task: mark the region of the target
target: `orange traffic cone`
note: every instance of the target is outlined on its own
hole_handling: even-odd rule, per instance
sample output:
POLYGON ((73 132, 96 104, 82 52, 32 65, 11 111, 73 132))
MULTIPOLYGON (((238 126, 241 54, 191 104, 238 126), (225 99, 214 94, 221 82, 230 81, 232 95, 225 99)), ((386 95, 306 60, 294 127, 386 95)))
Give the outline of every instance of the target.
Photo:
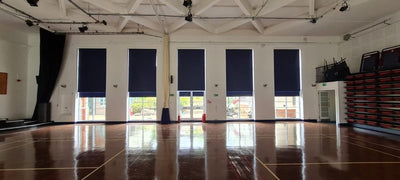
POLYGON ((202 122, 205 123, 206 121, 206 114, 203 114, 202 117, 202 122))

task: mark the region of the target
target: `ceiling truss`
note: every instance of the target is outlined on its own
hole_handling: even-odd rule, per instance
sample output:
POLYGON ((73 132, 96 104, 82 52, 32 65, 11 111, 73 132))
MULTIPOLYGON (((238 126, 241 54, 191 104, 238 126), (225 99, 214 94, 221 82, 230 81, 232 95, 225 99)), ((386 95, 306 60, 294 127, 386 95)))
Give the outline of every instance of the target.
MULTIPOLYGON (((233 2, 227 5, 218 3, 226 0, 198 0, 193 5, 191 11, 193 15, 193 22, 186 21, 184 17, 188 14, 188 9, 181 4, 182 0, 130 0, 125 7, 111 0, 57 0, 56 5, 53 5, 60 16, 70 20, 69 24, 90 24, 91 29, 98 29, 103 32, 129 32, 133 30, 126 27, 131 23, 138 24, 138 27, 144 27, 161 34, 168 34, 173 33, 183 28, 186 24, 191 23, 204 30, 210 33, 218 34, 227 32, 246 24, 252 26, 255 31, 262 35, 267 35, 303 24, 313 18, 320 18, 339 5, 339 0, 327 0, 324 2, 331 2, 321 7, 317 7, 317 0, 305 0, 306 6, 303 11, 298 12, 294 15, 286 17, 277 17, 272 14, 277 11, 285 7, 288 7, 299 0, 264 0, 256 6, 254 0, 232 0, 233 2), (221 7, 231 7, 240 9, 241 15, 236 17, 224 16, 202 16, 207 12, 213 8, 219 8, 221 7), (95 14, 99 17, 114 16, 120 19, 107 27, 101 26, 99 19, 94 17, 95 14), (284 20, 279 23, 267 26, 262 22, 269 18, 274 18, 284 20), (92 8, 97 8, 96 13, 90 13, 74 3, 79 1, 79 5, 86 4, 92 8), (151 6, 152 12, 148 14, 138 13, 142 6, 151 6), (224 23, 216 25, 210 22, 211 19, 225 19, 224 23), (168 8, 168 13, 164 14, 162 8, 168 8), (173 17, 176 19, 167 22, 168 17, 173 17), (72 8, 69 3, 74 5, 78 8, 72 8)), ((366 2, 369 0, 350 0, 351 5, 358 5, 366 2)), ((50 22, 50 19, 47 24, 68 24, 68 21, 64 22, 50 22)), ((13 0, 2 0, 0 5, 4 2, 11 3, 13 0)), ((46 22, 38 19, 38 24, 46 22)), ((36 20, 32 17, 25 17, 31 19, 36 20)), ((0 6, 3 10, 5 8, 0 6)))

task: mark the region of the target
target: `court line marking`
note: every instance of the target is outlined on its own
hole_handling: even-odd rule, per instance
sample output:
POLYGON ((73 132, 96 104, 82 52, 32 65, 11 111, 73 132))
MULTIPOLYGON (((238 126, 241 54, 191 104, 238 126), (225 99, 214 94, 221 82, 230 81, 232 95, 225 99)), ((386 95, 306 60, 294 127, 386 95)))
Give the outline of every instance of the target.
POLYGON ((379 144, 371 142, 370 142, 363 140, 358 139, 353 137, 347 136, 342 136, 345 137, 356 140, 367 143, 383 147, 398 151, 400 151, 400 149, 393 147, 379 144))
MULTIPOLYGON (((74 139, 37 139, 33 141, 36 142, 61 142, 63 141, 68 142, 68 141, 70 142, 77 141, 74 139)), ((122 138, 118 139, 103 139, 106 141, 124 141, 125 139, 126 138, 122 138)))
POLYGON ((5 149, 1 149, 0 152, 4 152, 9 150, 18 148, 29 144, 33 144, 35 142, 27 142, 29 143, 25 143, 17 146, 10 147, 5 149))
POLYGON ((83 180, 87 179, 89 176, 93 174, 98 170, 114 159, 122 153, 126 151, 127 150, 123 149, 122 150, 109 159, 101 165, 95 169, 87 175, 81 179, 83 180))
POLYGON ((358 164, 400 164, 400 162, 325 162, 321 163, 269 163, 264 165, 275 166, 289 166, 306 165, 343 165, 341 164, 345 165, 349 164, 349 165, 353 164, 357 165, 358 164))
POLYGON ((263 163, 256 155, 249 150, 248 151, 249 153, 253 155, 262 166, 276 179, 279 180, 281 179, 274 173, 272 171, 269 167, 268 169, 268 166, 263 163))
POLYGON ((61 167, 59 168, 18 168, 4 169, 0 169, 0 171, 29 171, 46 170, 68 170, 83 169, 81 170, 88 169, 94 169, 98 167, 61 167))
POLYGON ((29 141, 17 140, 17 141, 5 143, 6 144, 0 144, 0 147, 4 146, 8 146, 12 144, 19 143, 27 143, 31 141, 29 141))
MULTIPOLYGON (((350 144, 366 149, 377 152, 387 155, 398 158, 400 159, 400 156, 398 156, 382 151, 378 150, 373 148, 367 147, 360 145, 350 142, 349 142, 345 140, 341 140, 341 142, 344 142, 350 144)), ((336 138, 326 137, 327 138, 331 139, 336 140, 336 138)))

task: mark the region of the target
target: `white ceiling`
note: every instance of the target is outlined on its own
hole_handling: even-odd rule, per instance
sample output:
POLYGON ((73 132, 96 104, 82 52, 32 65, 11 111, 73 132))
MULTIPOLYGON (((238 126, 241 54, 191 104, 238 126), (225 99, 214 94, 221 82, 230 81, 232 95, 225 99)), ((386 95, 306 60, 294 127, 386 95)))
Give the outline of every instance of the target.
MULTIPOLYGON (((338 10, 344 0, 193 0, 192 12, 193 16, 193 23, 183 20, 189 10, 182 5, 184 0, 39 0, 38 7, 32 7, 24 0, 2 0, 2 1, 44 22, 94 22, 94 20, 73 5, 72 1, 89 13, 107 14, 111 13, 115 15, 92 15, 99 21, 106 20, 107 26, 100 24, 88 24, 89 32, 133 32, 142 31, 160 34, 167 33, 178 33, 187 29, 200 29, 213 34, 219 34, 236 30, 249 30, 261 35, 304 36, 331 36, 342 35, 360 27, 368 24, 388 15, 392 14, 400 9, 400 0, 347 0, 350 5, 349 11, 342 12, 338 10), (320 17, 315 25, 308 20, 288 18, 311 18, 320 17), (181 16, 175 17, 156 16, 164 15, 181 16), (282 19, 267 19, 265 18, 277 17, 282 19), (131 16, 123 16, 118 14, 128 14, 131 16), (225 20, 221 17, 230 17, 225 20), (140 15, 151 15, 149 16, 138 16, 140 15)), ((29 30, 22 19, 28 19, 23 15, 18 15, 19 19, 9 14, 21 14, 0 3, 0 25, 29 30)), ((79 32, 78 28, 83 24, 53 24, 42 23, 38 25, 60 32, 79 32)))

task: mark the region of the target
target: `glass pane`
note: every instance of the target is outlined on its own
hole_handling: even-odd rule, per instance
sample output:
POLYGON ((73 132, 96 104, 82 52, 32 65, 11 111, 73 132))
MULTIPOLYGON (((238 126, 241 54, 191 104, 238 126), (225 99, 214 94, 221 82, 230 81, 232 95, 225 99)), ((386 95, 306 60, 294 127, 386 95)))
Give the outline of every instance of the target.
POLYGON ((226 103, 227 103, 226 107, 227 113, 227 119, 253 119, 253 97, 251 96, 244 96, 240 97, 227 97, 226 103))
POLYGON ((83 97, 82 97, 80 98, 79 99, 79 120, 105 120, 106 102, 106 98, 83 97))
POLYGON ((297 96, 290 96, 288 97, 275 97, 275 117, 278 118, 300 118, 300 98, 297 96))
POLYGON ((146 120, 156 120, 156 97, 144 97, 143 100, 143 107, 142 111, 143 119, 146 120))
POLYGON ((156 97, 131 97, 129 101, 129 120, 156 120, 156 97))
POLYGON ((191 115, 190 117, 190 109, 191 111, 190 104, 190 97, 188 96, 184 96, 186 97, 179 97, 179 114, 182 120, 183 119, 190 119, 191 115))
POLYGON ((240 101, 239 97, 227 97, 227 104, 226 108, 227 114, 226 113, 227 119, 239 119, 239 101, 240 101))
POLYGON ((253 115, 253 98, 251 97, 241 97, 239 98, 240 100, 240 119, 251 119, 253 115))
POLYGON ((204 100, 203 96, 194 96, 193 99, 193 119, 201 119, 204 112, 204 100))

